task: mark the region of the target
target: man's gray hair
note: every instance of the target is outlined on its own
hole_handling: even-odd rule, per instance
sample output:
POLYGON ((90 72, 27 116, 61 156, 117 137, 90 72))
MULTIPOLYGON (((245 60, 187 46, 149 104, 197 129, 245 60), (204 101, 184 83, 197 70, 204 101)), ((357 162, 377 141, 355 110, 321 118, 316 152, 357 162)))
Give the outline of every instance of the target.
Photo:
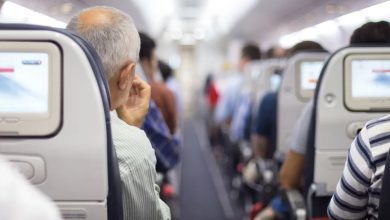
POLYGON ((73 17, 67 26, 67 29, 75 32, 89 42, 94 48, 96 50, 102 61, 104 69, 108 80, 115 74, 130 60, 134 62, 138 62, 140 47, 140 39, 139 34, 131 17, 118 9, 102 6, 98 6, 96 7, 88 8, 73 17), (85 11, 92 9, 103 10, 108 12, 109 22, 102 22, 91 26, 91 24, 80 22, 80 15, 85 11))

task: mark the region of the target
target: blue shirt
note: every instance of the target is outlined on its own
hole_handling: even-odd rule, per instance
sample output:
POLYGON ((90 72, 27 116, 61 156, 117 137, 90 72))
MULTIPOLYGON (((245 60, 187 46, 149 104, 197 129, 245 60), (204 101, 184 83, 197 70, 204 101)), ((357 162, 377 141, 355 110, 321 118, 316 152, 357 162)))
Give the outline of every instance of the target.
POLYGON ((172 168, 177 164, 179 160, 180 148, 180 138, 176 135, 172 136, 169 131, 168 126, 167 126, 159 109, 151 99, 150 103, 149 110, 145 118, 142 128, 151 142, 156 154, 157 161, 156 166, 156 170, 159 172, 165 172, 172 168))
POLYGON ((272 158, 276 148, 276 142, 277 110, 277 92, 270 92, 265 95, 262 100, 260 104, 257 116, 255 120, 255 123, 253 127, 253 133, 265 137, 268 141, 267 151, 266 156, 268 158, 272 158))
POLYGON ((223 91, 220 99, 216 107, 214 118, 216 123, 219 124, 223 123, 227 120, 232 119, 238 103, 241 92, 241 87, 243 79, 242 75, 238 74, 237 74, 228 79, 227 85, 223 91))
POLYGON ((246 127, 248 123, 250 116, 252 108, 252 103, 250 98, 250 94, 248 93, 243 92, 240 97, 236 111, 234 113, 230 129, 230 140, 233 142, 237 142, 244 139, 245 137, 246 127))

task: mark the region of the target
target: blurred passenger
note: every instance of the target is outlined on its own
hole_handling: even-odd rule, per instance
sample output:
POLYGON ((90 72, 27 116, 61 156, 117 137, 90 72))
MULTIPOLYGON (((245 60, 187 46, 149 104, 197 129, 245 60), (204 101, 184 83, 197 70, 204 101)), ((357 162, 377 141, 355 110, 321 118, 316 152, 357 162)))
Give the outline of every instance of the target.
MULTIPOLYGON (((277 105, 277 92, 269 92, 262 98, 256 118, 255 124, 253 128, 252 135, 252 144, 255 158, 272 159, 276 149, 276 145, 277 105)), ((289 52, 289 56, 291 56, 298 52, 305 51, 324 51, 324 48, 319 44, 315 42, 311 41, 304 41, 294 46, 289 52)))
POLYGON ((213 113, 217 105, 219 98, 219 94, 214 78, 215 77, 211 74, 209 74, 206 78, 205 86, 204 91, 209 109, 210 112, 213 113))
MULTIPOLYGON (((150 102, 149 110, 142 126, 151 142, 156 154, 157 159, 156 170, 161 173, 166 173, 174 167, 178 163, 180 155, 180 140, 177 134, 172 134, 176 129, 176 119, 171 119, 171 130, 169 127, 163 116, 162 112, 157 104, 153 99, 153 92, 156 96, 156 91, 153 91, 156 87, 152 87, 152 98, 150 102)), ((154 81, 154 75, 157 70, 158 66, 157 58, 155 52, 156 45, 152 39, 146 35, 141 33, 140 35, 141 39, 140 59, 142 56, 144 61, 140 60, 141 67, 137 73, 143 78, 154 81)), ((157 94, 160 88, 169 94, 171 100, 168 112, 176 112, 175 107, 173 94, 165 87, 156 82, 151 85, 157 85, 157 94)), ((159 101, 165 100, 165 97, 158 97, 159 101)), ((177 116, 166 116, 171 118, 177 116)), ((175 113, 171 114, 175 115, 175 113)))
MULTIPOLYGON (((282 189, 287 190, 298 189, 302 187, 302 181, 304 170, 304 163, 309 132, 310 121, 312 117, 314 101, 312 99, 304 108, 297 122, 293 131, 292 138, 288 153, 280 171, 280 182, 282 189)), ((370 22, 355 30, 350 39, 350 44, 355 44, 390 43, 390 31, 389 22, 370 22)), ((331 203, 328 213, 334 213, 335 205, 331 203)), ((276 215, 274 210, 268 210, 272 215, 276 215)), ((348 217, 344 217, 342 218, 348 219, 348 217)))
MULTIPOLYGON (((263 98, 260 104, 258 113, 252 133, 252 145, 254 152, 254 157, 260 159, 272 159, 276 150, 277 114, 277 92, 268 92, 263 98)), ((271 202, 269 206, 264 209, 254 220, 277 219, 288 219, 288 207, 283 202, 280 196, 276 196, 271 202)), ((319 44, 312 41, 304 41, 297 44, 289 50, 289 55, 290 57, 299 52, 323 52, 326 50, 319 44)), ((293 163, 289 165, 288 169, 294 169, 294 166, 303 166, 303 161, 302 164, 297 163, 293 163)), ((283 189, 283 180, 281 179, 281 184, 283 189)), ((298 125, 300 124, 302 119, 299 119, 298 125)), ((300 126, 295 129, 301 130, 300 126)), ((285 167, 286 162, 282 165, 285 167)), ((283 173, 283 167, 281 172, 283 173)), ((302 142, 306 140, 305 138, 302 142)))
POLYGON ((140 33, 141 42, 140 59, 140 63, 144 73, 152 89, 152 98, 153 100, 159 108, 167 124, 171 134, 175 134, 177 127, 177 115, 175 99, 174 95, 163 83, 159 82, 155 79, 159 69, 157 56, 156 51, 156 44, 154 40, 144 33, 140 33))
POLYGON ((268 59, 277 58, 282 58, 286 56, 286 50, 282 48, 279 46, 274 46, 270 48, 266 51, 266 57, 264 58, 268 59))
POLYGON ((119 163, 119 167, 122 184, 124 217, 126 220, 137 219, 165 219, 170 219, 170 211, 166 204, 159 197, 159 188, 156 184, 156 173, 155 169, 156 157, 150 142, 140 127, 148 110, 150 95, 150 86, 135 75, 135 68, 139 57, 140 39, 136 28, 131 18, 126 14, 116 9, 107 7, 93 7, 83 11, 72 18, 67 28, 77 33, 90 42, 100 56, 109 86, 111 102, 111 120, 113 140, 119 163))
POLYGON ((175 97, 176 109, 177 115, 178 113, 179 116, 182 111, 183 104, 182 97, 182 92, 181 87, 178 81, 174 75, 173 76, 173 71, 171 67, 166 63, 160 60, 159 63, 159 67, 163 80, 168 88, 172 91, 175 97))
POLYGON ((350 39, 350 44, 379 44, 390 43, 390 32, 389 23, 386 21, 380 21, 378 22, 369 22, 363 25, 354 31, 350 39))
POLYGON ((228 83, 225 88, 222 92, 221 96, 216 108, 215 115, 215 120, 217 124, 230 126, 234 113, 238 104, 239 98, 240 93, 243 80, 243 76, 245 69, 246 65, 250 62, 255 60, 259 60, 261 58, 261 54, 260 50, 258 46, 254 44, 247 44, 242 48, 241 55, 239 62, 238 70, 239 72, 230 78, 228 83))
MULTIPOLYGON (((388 135, 390 131, 390 115, 381 118, 373 120, 367 123, 352 143, 349 152, 343 173, 328 208, 328 215, 330 219, 378 219, 379 202, 381 191, 383 174, 385 163, 380 161, 385 161, 390 145, 388 135)), ((380 22, 370 22, 355 30, 351 38, 351 44, 379 44, 390 43, 390 24, 384 20, 380 22)))
POLYGON ((60 214, 58 209, 52 201, 33 186, 22 176, 18 170, 14 168, 6 161, 0 158, 0 172, 1 176, 0 181, 0 219, 9 220, 61 220, 60 214))

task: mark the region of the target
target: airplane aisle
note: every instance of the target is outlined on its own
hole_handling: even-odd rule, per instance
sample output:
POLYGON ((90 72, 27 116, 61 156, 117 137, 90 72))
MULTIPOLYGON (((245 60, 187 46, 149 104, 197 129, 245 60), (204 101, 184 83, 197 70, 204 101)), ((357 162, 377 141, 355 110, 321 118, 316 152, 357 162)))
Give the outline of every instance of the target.
POLYGON ((180 211, 182 220, 223 220, 236 219, 232 208, 220 174, 216 162, 212 156, 207 140, 206 131, 203 118, 199 117, 194 117, 184 120, 182 128, 183 132, 184 146, 182 154, 181 180, 180 189, 180 211))

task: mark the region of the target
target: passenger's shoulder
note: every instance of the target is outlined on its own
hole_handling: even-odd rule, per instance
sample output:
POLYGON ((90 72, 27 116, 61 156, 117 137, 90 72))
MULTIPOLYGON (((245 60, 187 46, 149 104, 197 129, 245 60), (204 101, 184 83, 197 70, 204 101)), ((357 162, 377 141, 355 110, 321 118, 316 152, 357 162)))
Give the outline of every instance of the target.
POLYGON ((269 92, 265 94, 263 98, 263 102, 272 102, 276 101, 277 97, 277 94, 274 92, 269 92))
POLYGON ((118 159, 122 159, 128 162, 132 161, 135 163, 139 161, 149 160, 153 162, 155 161, 155 156, 154 151, 150 142, 144 131, 136 127, 127 124, 118 118, 113 116, 111 125, 112 131, 112 139, 117 153, 118 159))
POLYGON ((390 115, 389 115, 382 117, 371 120, 366 123, 359 134, 359 136, 365 143, 369 145, 370 150, 372 150, 375 146, 375 149, 379 149, 378 146, 382 144, 385 139, 390 139, 390 115))
POLYGON ((365 126, 367 130, 368 129, 371 129, 381 127, 389 128, 390 126, 390 115, 387 115, 380 118, 378 118, 368 121, 365 126))

